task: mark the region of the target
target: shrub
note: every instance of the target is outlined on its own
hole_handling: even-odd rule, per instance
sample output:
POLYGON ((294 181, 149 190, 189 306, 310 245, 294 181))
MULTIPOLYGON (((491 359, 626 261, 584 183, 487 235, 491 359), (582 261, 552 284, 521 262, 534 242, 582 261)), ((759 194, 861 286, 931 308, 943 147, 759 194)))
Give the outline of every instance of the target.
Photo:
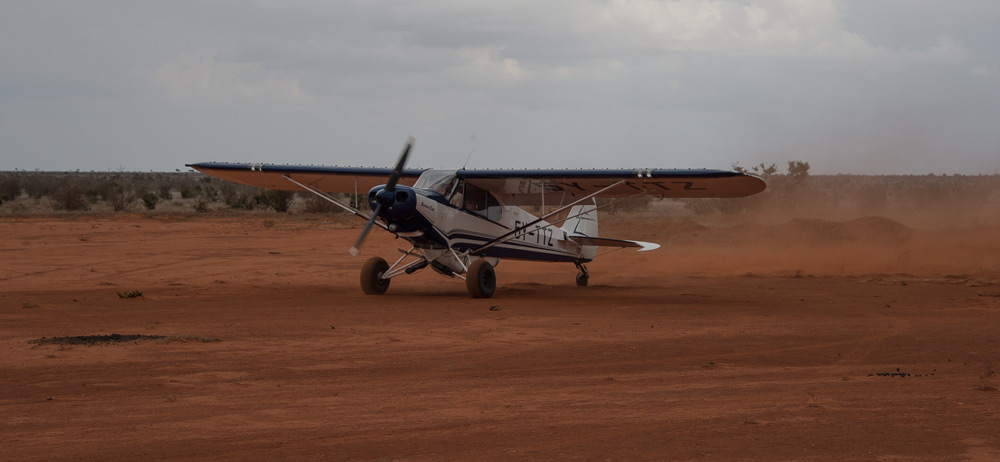
POLYGON ((767 165, 763 163, 747 168, 740 166, 738 162, 735 162, 730 165, 735 171, 746 174, 752 174, 766 179, 767 178, 777 173, 777 168, 776 164, 767 165))
POLYGON ((17 199, 21 194, 21 190, 22 188, 19 179, 11 175, 3 175, 0 179, 0 201, 11 200, 17 199))
POLYGON ((159 196, 161 199, 168 200, 172 199, 172 187, 171 182, 167 181, 160 184, 158 190, 159 188, 159 196))
MULTIPOLYGON (((32 199, 38 199, 58 193, 61 188, 67 185, 61 184, 61 179, 53 175, 49 175, 29 174, 23 186, 25 191, 32 199)), ((81 189, 80 194, 84 193, 81 189)))
POLYGON ((223 183, 219 188, 223 202, 232 209, 245 210, 251 210, 256 206, 250 193, 254 188, 248 186, 229 183, 223 183))
POLYGON ((798 181, 803 180, 808 177, 809 173, 810 166, 808 162, 796 161, 788 161, 788 175, 794 180, 798 181))
POLYGON ((112 181, 107 186, 104 198, 112 207, 116 211, 123 211, 131 206, 131 205, 136 199, 134 194, 126 189, 122 184, 112 181))
POLYGON ((219 193, 217 189, 213 186, 206 186, 200 188, 201 196, 209 202, 216 202, 219 198, 219 193))
POLYGON ((88 201, 85 199, 84 190, 78 185, 71 182, 67 182, 53 194, 50 198, 54 210, 78 211, 89 210, 88 201))
POLYGON ((260 202, 280 213, 284 213, 287 212, 294 198, 294 192, 281 190, 269 190, 256 197, 260 202))
POLYGON ((316 214, 336 213, 342 211, 343 209, 325 199, 314 194, 309 193, 309 196, 304 199, 305 213, 316 214))
POLYGON ((159 200, 159 196, 151 192, 149 192, 142 196, 143 203, 147 210, 154 210, 157 205, 159 200))
POLYGON ((240 210, 253 210, 255 207, 255 203, 253 199, 250 195, 244 194, 238 194, 231 202, 227 202, 227 204, 230 208, 240 210))

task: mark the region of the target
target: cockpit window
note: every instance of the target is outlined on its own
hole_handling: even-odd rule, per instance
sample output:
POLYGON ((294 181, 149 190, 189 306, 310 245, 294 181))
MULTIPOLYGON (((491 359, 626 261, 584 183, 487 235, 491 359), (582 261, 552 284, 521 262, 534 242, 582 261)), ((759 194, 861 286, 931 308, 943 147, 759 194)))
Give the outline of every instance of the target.
POLYGON ((414 184, 414 188, 430 190, 434 191, 448 199, 451 204, 458 208, 494 221, 499 221, 502 214, 502 207, 498 200, 489 192, 469 184, 458 178, 455 170, 425 170, 414 184))
POLYGON ((455 176, 455 171, 451 170, 425 170, 414 184, 413 188, 425 189, 432 190, 447 197, 450 194, 454 184, 458 180, 455 176))

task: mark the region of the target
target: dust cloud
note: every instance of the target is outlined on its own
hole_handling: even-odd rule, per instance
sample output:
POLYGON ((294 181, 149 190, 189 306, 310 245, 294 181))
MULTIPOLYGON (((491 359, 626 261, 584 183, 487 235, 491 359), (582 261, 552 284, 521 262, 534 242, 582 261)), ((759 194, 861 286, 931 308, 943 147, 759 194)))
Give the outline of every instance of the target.
POLYGON ((659 261, 673 271, 711 276, 721 275, 860 276, 879 278, 888 275, 964 279, 995 278, 1000 272, 1000 189, 979 188, 974 199, 967 194, 945 194, 935 190, 929 192, 909 184, 888 195, 862 190, 849 200, 816 193, 816 189, 779 197, 772 190, 772 197, 745 199, 728 204, 720 203, 719 210, 669 201, 653 202, 644 210, 635 213, 606 215, 601 219, 601 234, 607 237, 643 240, 662 243, 663 249, 641 255, 650 264, 659 261))

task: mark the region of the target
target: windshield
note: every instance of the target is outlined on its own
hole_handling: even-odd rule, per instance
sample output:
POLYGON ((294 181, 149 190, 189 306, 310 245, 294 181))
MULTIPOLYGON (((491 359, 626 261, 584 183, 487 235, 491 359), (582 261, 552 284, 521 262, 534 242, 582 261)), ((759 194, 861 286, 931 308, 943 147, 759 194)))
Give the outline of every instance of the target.
POLYGON ((451 186, 454 179, 456 171, 452 170, 425 170, 413 185, 414 188, 433 190, 438 193, 446 196, 450 193, 451 186))

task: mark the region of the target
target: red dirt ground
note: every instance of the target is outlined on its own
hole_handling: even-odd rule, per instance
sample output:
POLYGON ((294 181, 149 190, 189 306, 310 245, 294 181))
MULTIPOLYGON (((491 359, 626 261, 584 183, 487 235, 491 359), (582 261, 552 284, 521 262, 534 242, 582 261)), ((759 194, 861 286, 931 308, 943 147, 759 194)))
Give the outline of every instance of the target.
MULTIPOLYGON (((756 223, 745 216, 697 222, 641 216, 602 217, 603 235, 661 242, 665 247, 652 253, 612 252, 591 263, 591 287, 575 287, 573 265, 504 261, 496 268, 500 286, 493 300, 468 299, 464 284, 426 272, 395 280, 385 296, 363 296, 356 275, 363 260, 346 254, 357 231, 336 220, 303 217, 235 218, 121 216, 112 218, 3 219, 0 223, 0 450, 1 460, 296 459, 368 461, 667 460, 846 460, 881 461, 1000 460, 1000 378, 989 373, 1000 366, 1000 229, 994 217, 959 226, 915 227, 883 217, 836 221, 801 219, 756 223), (214 337, 221 341, 146 341, 90 347, 28 343, 41 337, 115 334, 214 337), (141 298, 118 298, 117 291, 142 290, 141 298)), ((375 233, 363 254, 390 257, 403 242, 375 233)))

